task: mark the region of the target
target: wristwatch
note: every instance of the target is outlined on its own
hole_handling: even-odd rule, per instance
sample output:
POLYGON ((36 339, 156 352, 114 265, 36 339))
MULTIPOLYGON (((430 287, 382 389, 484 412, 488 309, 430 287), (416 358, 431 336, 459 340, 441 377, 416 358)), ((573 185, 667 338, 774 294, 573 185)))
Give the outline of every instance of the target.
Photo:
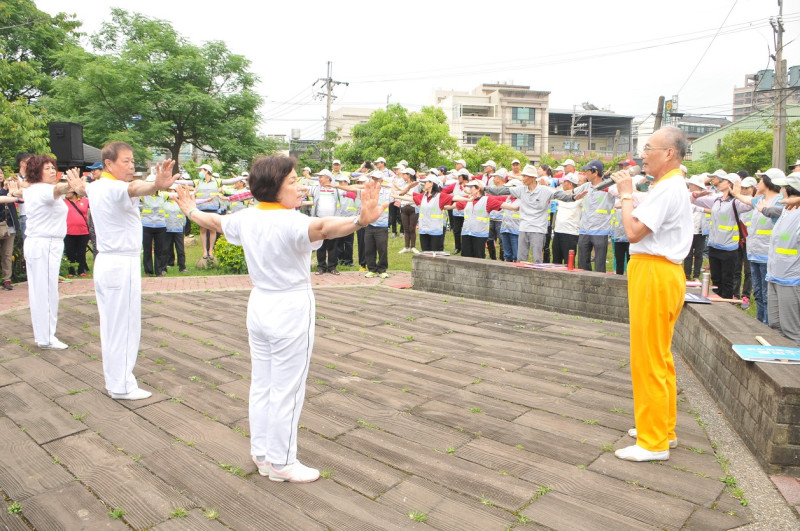
POLYGON ((632 194, 621 194, 620 197, 620 201, 631 200, 632 200, 632 194))
POLYGON ((363 225, 359 223, 359 218, 358 216, 354 216, 353 219, 353 224, 359 227, 363 228, 367 226, 369 225, 363 225))

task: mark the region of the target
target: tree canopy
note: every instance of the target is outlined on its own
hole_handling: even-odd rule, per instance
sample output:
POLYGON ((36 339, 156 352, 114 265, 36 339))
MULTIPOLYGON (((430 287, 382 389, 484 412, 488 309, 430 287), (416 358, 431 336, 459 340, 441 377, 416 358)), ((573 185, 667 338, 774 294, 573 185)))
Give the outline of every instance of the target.
POLYGON ((451 158, 457 147, 456 139, 450 135, 444 112, 440 108, 424 107, 418 112, 410 112, 400 104, 393 104, 384 109, 379 109, 372 113, 367 123, 355 125, 352 130, 352 140, 336 147, 334 151, 335 155, 350 167, 358 167, 364 161, 372 161, 379 157, 384 157, 391 163, 405 159, 411 167, 418 168, 423 164, 433 167, 441 165, 452 165, 451 158))
POLYGON ((167 22, 112 8, 112 16, 90 40, 96 53, 85 51, 59 54, 59 64, 67 75, 56 80, 51 94, 44 103, 61 120, 83 123, 86 142, 101 145, 112 140, 125 140, 135 147, 137 157, 147 156, 146 147, 167 150, 176 161, 181 148, 187 141, 201 151, 229 165, 249 161, 257 154, 271 151, 273 145, 257 134, 258 114, 261 98, 253 89, 257 77, 249 71, 250 62, 243 56, 231 53, 223 42, 212 41, 196 46, 187 41, 167 22))
POLYGON ((463 158, 466 163, 468 168, 472 171, 477 171, 485 161, 492 160, 497 164, 497 168, 503 167, 510 169, 512 160, 519 159, 523 168, 529 159, 525 154, 506 145, 499 144, 488 137, 484 135, 477 143, 474 148, 462 151, 459 158, 463 158))

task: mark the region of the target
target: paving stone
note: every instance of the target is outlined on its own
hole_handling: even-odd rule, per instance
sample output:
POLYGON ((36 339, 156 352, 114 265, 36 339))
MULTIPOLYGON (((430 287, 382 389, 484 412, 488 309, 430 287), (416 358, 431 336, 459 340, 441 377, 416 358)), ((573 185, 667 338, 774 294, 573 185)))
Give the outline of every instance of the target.
POLYGON ((0 411, 10 418, 19 426, 25 428, 27 434, 40 444, 84 430, 85 426, 60 407, 52 407, 52 402, 23 381, 0 388, 0 411))
POLYGON ((3 435, 0 439, 0 487, 11 500, 21 501, 33 496, 70 483, 75 479, 62 467, 54 462, 50 455, 8 418, 0 416, 0 431, 3 435))
POLYGON ((2 366, 0 366, 0 386, 4 386, 21 381, 15 374, 2 366))
POLYGON ((155 526, 150 528, 150 531, 223 531, 229 529, 218 519, 210 519, 206 517, 204 512, 199 509, 195 509, 188 512, 187 516, 183 518, 171 518, 155 526))
POLYGON ((26 501, 23 507, 23 513, 36 529, 95 530, 103 529, 114 530, 126 530, 130 528, 120 520, 112 519, 108 513, 110 509, 95 497, 81 484, 74 482, 68 485, 38 495, 26 501))
POLYGON ((169 435, 124 406, 124 401, 115 401, 106 394, 93 390, 58 398, 57 403, 72 414, 83 415, 80 421, 92 431, 101 433, 102 437, 126 453, 131 456, 144 455, 172 444, 173 440, 169 435))
POLYGON ((507 512, 485 504, 477 504, 467 496, 457 494, 430 481, 412 476, 393 488, 379 499, 380 503, 406 515, 415 511, 423 513, 427 516, 426 524, 437 529, 457 531, 468 529, 505 529, 516 523, 516 518, 507 512))
POLYGON ((30 356, 25 358, 20 358, 7 362, 3 366, 48 398, 53 399, 66 394, 71 391, 85 387, 85 384, 73 376, 69 374, 36 356, 30 356))
POLYGON ((513 422, 526 426, 584 443, 598 447, 615 442, 619 437, 619 431, 599 425, 597 420, 592 418, 580 420, 538 410, 531 410, 515 419, 513 422))
POLYGON ((83 433, 55 441, 47 445, 47 449, 74 475, 109 507, 114 508, 121 507, 125 512, 125 521, 135 528, 148 528, 166 519, 173 510, 179 507, 187 508, 190 504, 188 500, 129 457, 118 451, 112 444, 94 433, 83 433))
MULTIPOLYGON (((150 455, 142 459, 142 463, 154 473, 190 499, 194 505, 208 509, 213 508, 220 512, 219 520, 234 529, 252 529, 282 531, 289 529, 326 529, 325 525, 318 523, 306 516, 293 505, 288 504, 253 485, 245 478, 233 474, 224 470, 196 450, 180 445, 173 446, 150 455)), ((294 486, 281 484, 289 489, 294 486)))
POLYGON ((583 501, 577 501, 559 492, 548 492, 531 503, 531 504, 520 513, 537 524, 554 530, 593 529, 625 530, 658 529, 643 522, 621 515, 597 505, 583 501))
POLYGON ((685 530, 712 531, 720 530, 721 531, 737 528, 747 525, 751 521, 736 515, 731 514, 718 510, 712 510, 702 507, 698 507, 687 522, 684 528, 685 530))

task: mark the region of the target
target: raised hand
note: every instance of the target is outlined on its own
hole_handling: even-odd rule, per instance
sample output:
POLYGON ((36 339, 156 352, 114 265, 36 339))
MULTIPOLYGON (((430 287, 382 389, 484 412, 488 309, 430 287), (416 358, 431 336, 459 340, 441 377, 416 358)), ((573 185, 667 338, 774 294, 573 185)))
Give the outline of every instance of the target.
POLYGON ((80 172, 77 168, 71 168, 66 171, 67 182, 71 190, 81 196, 86 196, 85 185, 86 185, 85 180, 81 177, 80 172))
POLYGON ((377 220, 388 206, 389 202, 380 203, 380 192, 381 184, 372 181, 367 183, 361 193, 361 209, 359 215, 359 224, 363 226, 367 225, 377 220))
POLYGON ((196 208, 196 204, 195 200, 190 191, 186 186, 177 186, 177 195, 176 202, 183 212, 188 216, 189 211, 196 208))
POLYGON ((179 178, 179 174, 172 175, 172 171, 175 165, 175 160, 167 159, 160 163, 157 163, 155 168, 156 172, 156 176, 155 183, 157 190, 167 190, 179 178))

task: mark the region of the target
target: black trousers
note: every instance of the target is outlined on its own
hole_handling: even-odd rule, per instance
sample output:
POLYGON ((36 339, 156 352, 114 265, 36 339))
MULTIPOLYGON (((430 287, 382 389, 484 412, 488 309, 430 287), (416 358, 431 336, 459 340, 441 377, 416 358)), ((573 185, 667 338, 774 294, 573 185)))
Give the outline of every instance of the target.
POLYGON ((551 253, 550 249, 551 245, 552 225, 553 221, 553 214, 551 211, 548 215, 548 224, 543 251, 543 262, 546 263, 556 263, 555 260, 551 261, 551 253))
POLYGON ((614 242, 614 253, 616 270, 614 271, 618 275, 625 275, 625 265, 630 258, 629 250, 630 244, 629 242, 614 242))
POLYGON ((752 283, 750 263, 746 254, 746 249, 744 246, 739 248, 737 255, 737 260, 734 269, 734 278, 733 293, 735 297, 745 296, 749 298, 752 297, 752 283), (742 278, 744 275, 744 280, 742 283, 742 278))
POLYGON ((396 235, 398 234, 397 228, 397 224, 400 223, 400 231, 402 232, 403 227, 402 224, 400 207, 395 205, 394 203, 390 203, 389 208, 389 225, 393 234, 396 235))
POLYGON ((165 271, 167 267, 166 239, 166 227, 155 228, 149 227, 143 227, 143 258, 145 274, 151 275, 155 275, 165 271))
POLYGON ((570 250, 575 251, 577 250, 578 240, 579 236, 565 233, 554 233, 553 236, 552 247, 553 259, 552 263, 557 264, 567 264, 570 250))
POLYGON ((365 228, 361 228, 356 231, 357 246, 358 252, 358 262, 360 267, 366 267, 366 253, 364 236, 365 232, 365 228))
POLYGON ((712 284, 718 286, 712 290, 722 298, 732 298, 733 294, 735 268, 738 250, 723 250, 712 247, 709 247, 709 260, 711 279, 712 284))
POLYGON ((71 275, 77 274, 80 275, 89 271, 86 261, 86 253, 90 235, 67 235, 64 240, 65 246, 65 255, 69 262, 78 264, 77 271, 72 267, 68 268, 71 275))
POLYGON ((594 271, 606 273, 606 260, 608 249, 608 235, 593 235, 583 234, 578 236, 578 260, 579 268, 585 271, 592 271, 592 264, 594 261, 594 271), (592 257, 592 250, 594 250, 594 260, 592 257))
POLYGON ((702 234, 694 234, 692 244, 689 253, 684 261, 684 271, 687 280, 698 278, 699 279, 702 273, 702 265, 705 248, 705 242, 706 236, 702 234))
POLYGON ((388 267, 388 232, 386 227, 377 227, 370 225, 364 228, 365 252, 366 266, 370 272, 379 273, 384 273, 388 267))
POLYGON ((464 257, 472 257, 484 259, 486 256, 485 252, 487 239, 486 237, 466 236, 462 236, 462 251, 461 255, 464 257))
POLYGON ((455 251, 462 251, 462 240, 461 233, 464 221, 464 217, 454 215, 452 219, 452 230, 454 238, 455 251))
POLYGON ((186 270, 185 258, 184 239, 184 232, 166 232, 167 259, 171 261, 177 254, 177 264, 180 271, 186 270))
MULTIPOLYGON (((496 260, 497 258, 496 247, 495 242, 499 237, 502 220, 490 220, 490 225, 489 236, 487 239, 487 246, 490 260, 496 260)), ((500 256, 502 260, 502 248, 501 248, 500 256)))
POLYGON ((322 245, 317 249, 316 253, 318 266, 317 267, 317 271, 328 272, 335 270, 338 264, 337 247, 337 239, 328 239, 323 240, 322 245))
POLYGON ((353 233, 336 239, 336 248, 339 264, 340 265, 353 266, 353 246, 355 235, 353 233))
POLYGON ((420 234, 419 237, 422 252, 423 251, 444 251, 444 234, 438 235, 420 234))

